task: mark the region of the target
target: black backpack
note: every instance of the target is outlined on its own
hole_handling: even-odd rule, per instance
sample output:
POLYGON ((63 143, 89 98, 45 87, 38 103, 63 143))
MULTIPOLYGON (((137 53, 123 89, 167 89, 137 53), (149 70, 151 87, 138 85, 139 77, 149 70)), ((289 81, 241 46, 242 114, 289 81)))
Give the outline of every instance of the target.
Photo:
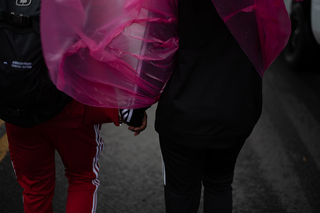
POLYGON ((47 121, 59 113, 66 104, 70 101, 70 97, 59 91, 52 82, 49 77, 47 68, 42 53, 39 25, 40 4, 40 0, 1 0, 0 3, 0 118, 9 123, 22 127, 30 127, 47 121))

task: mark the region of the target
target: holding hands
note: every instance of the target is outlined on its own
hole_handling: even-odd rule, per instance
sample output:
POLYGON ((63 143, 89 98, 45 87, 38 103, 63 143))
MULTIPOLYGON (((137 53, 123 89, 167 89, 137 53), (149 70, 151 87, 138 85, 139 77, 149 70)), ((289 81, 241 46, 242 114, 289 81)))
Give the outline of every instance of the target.
POLYGON ((128 125, 128 130, 134 132, 134 136, 136 136, 140 134, 147 126, 147 115, 146 110, 150 107, 145 107, 147 108, 131 109, 122 109, 118 110, 120 111, 122 121, 128 125))

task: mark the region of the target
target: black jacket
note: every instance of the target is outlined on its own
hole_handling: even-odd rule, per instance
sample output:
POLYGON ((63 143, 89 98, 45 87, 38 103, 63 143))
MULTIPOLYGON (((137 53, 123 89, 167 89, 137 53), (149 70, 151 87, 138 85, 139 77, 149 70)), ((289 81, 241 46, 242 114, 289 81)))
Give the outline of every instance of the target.
POLYGON ((164 90, 157 107, 155 128, 159 134, 178 143, 193 147, 208 147, 223 148, 230 147, 237 138, 245 138, 249 136, 261 113, 262 103, 262 80, 250 61, 219 16, 214 6, 210 0, 181 0, 179 4, 179 39, 178 62, 171 78, 164 90))

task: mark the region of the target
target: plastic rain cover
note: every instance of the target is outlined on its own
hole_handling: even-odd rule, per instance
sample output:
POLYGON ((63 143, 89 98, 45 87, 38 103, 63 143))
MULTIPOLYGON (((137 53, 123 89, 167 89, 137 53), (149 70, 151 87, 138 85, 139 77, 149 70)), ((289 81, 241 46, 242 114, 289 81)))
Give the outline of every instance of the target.
POLYGON ((91 106, 115 108, 139 108, 154 104, 158 99, 173 70, 175 53, 178 48, 177 0, 163 0, 159 1, 149 0, 43 0, 41 7, 41 30, 43 50, 51 78, 57 88, 69 95, 78 101, 91 106))
POLYGON ((212 0, 221 18, 223 19, 230 31, 253 64, 262 78, 264 73, 264 72, 279 55, 287 43, 291 32, 291 24, 290 19, 284 4, 283 0, 232 0, 234 1, 226 0, 212 0))
MULTIPOLYGON (((174 56, 178 47, 177 0, 167 0, 161 1, 145 0, 43 0, 41 12, 41 29, 44 55, 53 81, 58 88, 77 100, 85 104, 102 107, 131 108, 137 108, 147 106, 156 102, 172 72, 174 65, 174 56)), ((291 31, 290 26, 290 20, 282 0, 246 0, 238 1, 212 0, 218 12, 239 44, 253 63, 262 78, 264 72, 280 53, 287 43, 291 31)))

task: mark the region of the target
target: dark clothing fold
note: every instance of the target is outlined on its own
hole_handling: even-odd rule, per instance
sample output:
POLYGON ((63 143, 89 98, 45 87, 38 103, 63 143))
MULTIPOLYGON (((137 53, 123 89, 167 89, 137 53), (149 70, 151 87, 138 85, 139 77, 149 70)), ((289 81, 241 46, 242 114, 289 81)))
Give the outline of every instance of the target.
POLYGON ((196 1, 186 0, 179 2, 179 40, 178 61, 172 76, 165 88, 157 107, 155 128, 159 134, 185 146, 203 148, 228 148, 234 145, 232 141, 238 137, 245 138, 249 136, 261 113, 262 103, 262 80, 250 61, 219 16, 215 8, 210 0, 202 0, 196 1))

